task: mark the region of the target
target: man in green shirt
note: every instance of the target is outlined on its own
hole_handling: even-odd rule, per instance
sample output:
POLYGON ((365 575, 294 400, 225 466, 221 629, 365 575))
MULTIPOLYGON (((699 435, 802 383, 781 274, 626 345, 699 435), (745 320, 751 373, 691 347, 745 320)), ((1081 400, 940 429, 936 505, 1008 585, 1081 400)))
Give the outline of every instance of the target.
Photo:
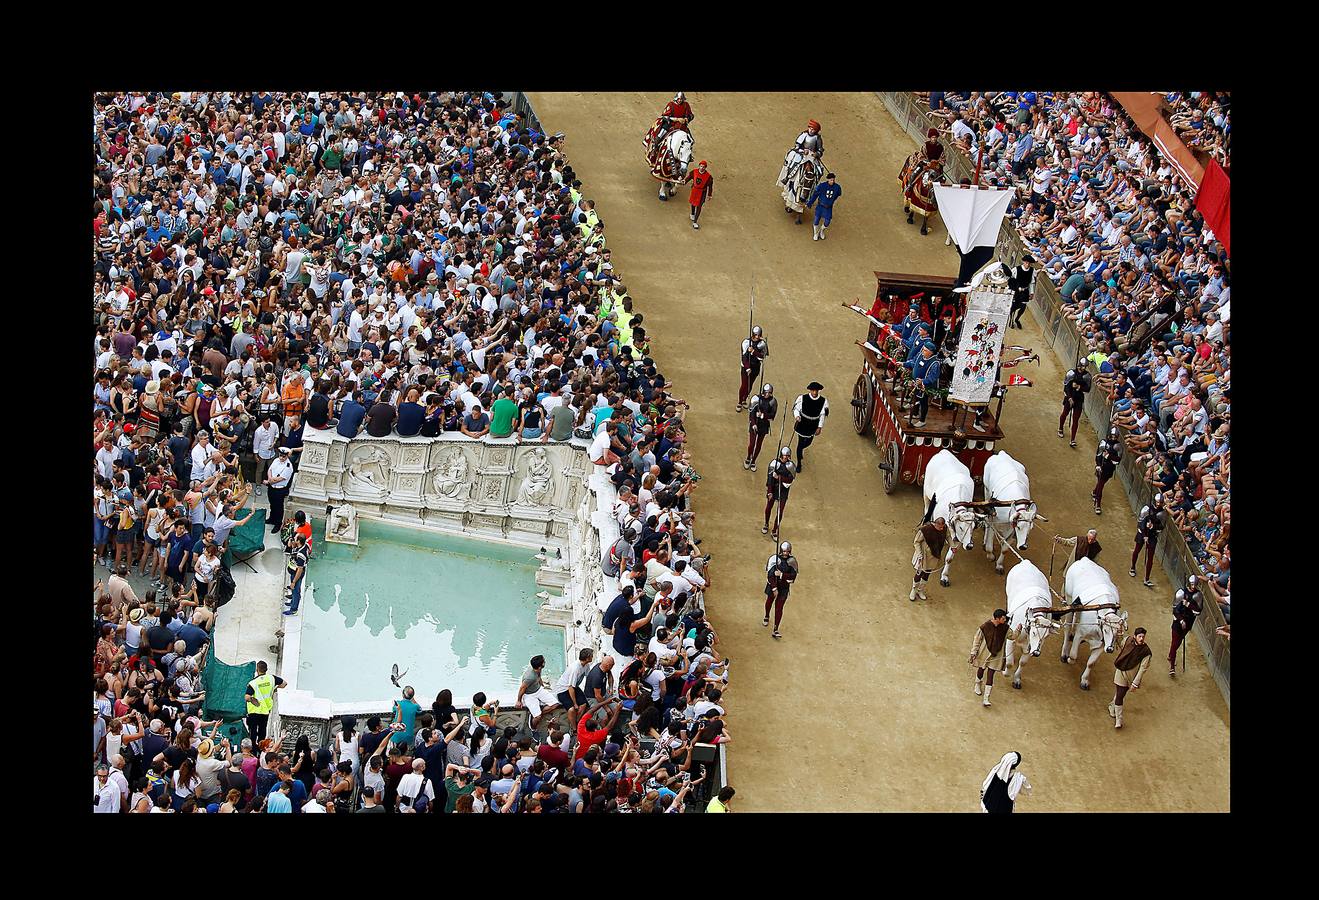
POLYGON ((506 396, 502 396, 493 403, 490 411, 491 421, 489 436, 496 438, 503 438, 511 435, 518 416, 518 405, 506 396))
POLYGON ((727 805, 732 799, 735 794, 735 789, 730 786, 726 786, 721 788, 716 797, 711 800, 707 806, 706 813, 725 813, 729 812, 727 805))
POLYGON ((572 409, 564 403, 551 409, 548 417, 550 426, 548 433, 549 440, 558 441, 566 441, 571 438, 574 424, 574 415, 572 409))
POLYGON ((474 791, 475 785, 472 781, 472 776, 480 774, 480 769, 462 766, 451 763, 446 766, 446 777, 444 781, 447 792, 447 798, 444 813, 453 813, 459 796, 470 794, 474 791))

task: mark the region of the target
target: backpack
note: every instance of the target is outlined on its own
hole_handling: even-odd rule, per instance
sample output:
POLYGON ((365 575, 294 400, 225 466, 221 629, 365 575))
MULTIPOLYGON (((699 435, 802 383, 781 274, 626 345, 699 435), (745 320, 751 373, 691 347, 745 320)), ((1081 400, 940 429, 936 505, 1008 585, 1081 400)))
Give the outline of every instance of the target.
POLYGON ((214 606, 217 609, 229 602, 234 596, 236 585, 231 573, 227 566, 221 565, 215 574, 212 590, 212 598, 214 606))

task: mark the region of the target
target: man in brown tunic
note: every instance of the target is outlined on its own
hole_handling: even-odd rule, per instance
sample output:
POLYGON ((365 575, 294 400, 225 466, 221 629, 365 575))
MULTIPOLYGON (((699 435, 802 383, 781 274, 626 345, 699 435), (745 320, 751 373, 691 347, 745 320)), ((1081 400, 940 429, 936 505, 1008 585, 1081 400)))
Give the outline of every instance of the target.
POLYGON ((1084 535, 1078 535, 1073 559, 1078 560, 1085 558, 1094 561, 1102 549, 1097 536, 1097 530, 1091 529, 1084 535))
POLYGON ((932 572, 940 563, 947 542, 946 521, 940 517, 930 522, 921 524, 915 531, 912 564, 915 570, 913 582, 908 600, 927 599, 924 587, 932 572))
POLYGON ((1138 627, 1121 645, 1114 660, 1114 670, 1115 696, 1109 707, 1110 716, 1115 719, 1115 728, 1123 728, 1123 701, 1129 689, 1139 689, 1140 680, 1150 663, 1152 652, 1146 642, 1146 628, 1138 627))
POLYGON ((981 696, 983 684, 983 707, 989 707, 995 670, 1002 668, 1004 660, 1003 656, 1008 628, 1008 613, 1000 608, 994 610, 992 617, 980 626, 975 633, 972 650, 968 662, 977 668, 974 693, 981 696))

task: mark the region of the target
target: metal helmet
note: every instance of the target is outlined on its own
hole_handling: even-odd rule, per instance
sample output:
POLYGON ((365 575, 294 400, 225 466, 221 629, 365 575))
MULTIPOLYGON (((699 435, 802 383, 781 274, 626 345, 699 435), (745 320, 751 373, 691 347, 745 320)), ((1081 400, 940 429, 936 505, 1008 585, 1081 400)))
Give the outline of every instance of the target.
POLYGON ((680 91, 675 94, 674 99, 675 102, 680 102, 685 101, 685 94, 680 91))
POLYGON ((1163 503, 1163 493, 1156 493, 1153 498, 1153 502, 1155 506, 1161 506, 1163 503))
POLYGON ((1088 368, 1088 358, 1082 357, 1077 364, 1077 369, 1082 372, 1085 372, 1088 368))
POLYGON ((773 385, 769 383, 766 383, 762 385, 761 391, 762 395, 769 396, 773 394, 774 390, 773 385))
POLYGON ((1118 442, 1120 436, 1118 427, 1110 427, 1109 438, 1110 442, 1114 443, 1118 442))
POLYGON ((1183 590, 1178 590, 1175 594, 1175 600, 1178 604, 1184 602, 1187 593, 1183 590))
POLYGON ((1187 589, 1192 591, 1196 589, 1198 584, 1198 577, 1193 574, 1188 576, 1186 583, 1187 589))
POLYGON ((761 337, 763 333, 761 326, 754 326, 752 329, 752 337, 761 337))
POLYGON ((790 447, 785 446, 780 449, 779 454, 780 457, 786 457, 790 459, 792 454, 790 447))
POLYGON ((780 556, 785 556, 790 555, 792 551, 792 547, 790 541, 783 541, 779 546, 778 550, 780 556))

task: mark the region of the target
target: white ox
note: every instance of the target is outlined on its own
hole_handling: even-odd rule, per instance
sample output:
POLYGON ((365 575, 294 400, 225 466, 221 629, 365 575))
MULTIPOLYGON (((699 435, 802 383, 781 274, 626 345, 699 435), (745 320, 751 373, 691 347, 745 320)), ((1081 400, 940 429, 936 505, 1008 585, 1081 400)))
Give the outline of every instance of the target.
POLYGON ((945 449, 930 459, 925 471, 923 491, 927 509, 933 500, 931 520, 943 518, 948 526, 949 534, 948 549, 940 576, 940 584, 945 587, 949 586, 949 568, 959 543, 967 550, 971 549, 978 517, 973 507, 965 505, 974 499, 974 484, 969 469, 951 452, 945 449))
POLYGON ((1028 560, 1022 560, 1012 567, 1006 579, 1007 609, 1009 614, 1008 644, 1006 651, 1005 671, 1016 666, 1013 676, 1013 689, 1022 689, 1021 672, 1028 656, 1039 657, 1044 639, 1061 627, 1046 610, 1052 608, 1052 598, 1048 579, 1041 570, 1028 560))
MULTIPOLYGON (((1082 641, 1090 646, 1091 652, 1081 678, 1082 690, 1089 690, 1089 675, 1101 652, 1113 653, 1126 628, 1128 614, 1124 609, 1082 610, 1064 617, 1063 642, 1061 661, 1068 664, 1076 662, 1082 641)), ((1111 603, 1120 603, 1116 587, 1107 571, 1091 560, 1083 558, 1072 564, 1066 571, 1064 582, 1065 597, 1075 606, 1111 603)))
POLYGON ((995 572, 1002 574, 1004 570, 1003 560, 1009 536, 1015 540, 1017 551, 1027 551, 1027 539, 1038 515, 1036 504, 1031 500, 1029 479, 1024 466, 1003 450, 986 460, 983 476, 986 500, 1012 504, 994 508, 991 514, 986 516, 984 526, 985 537, 984 548, 988 558, 995 560, 995 572), (994 552, 996 543, 998 548, 996 558, 994 552))

